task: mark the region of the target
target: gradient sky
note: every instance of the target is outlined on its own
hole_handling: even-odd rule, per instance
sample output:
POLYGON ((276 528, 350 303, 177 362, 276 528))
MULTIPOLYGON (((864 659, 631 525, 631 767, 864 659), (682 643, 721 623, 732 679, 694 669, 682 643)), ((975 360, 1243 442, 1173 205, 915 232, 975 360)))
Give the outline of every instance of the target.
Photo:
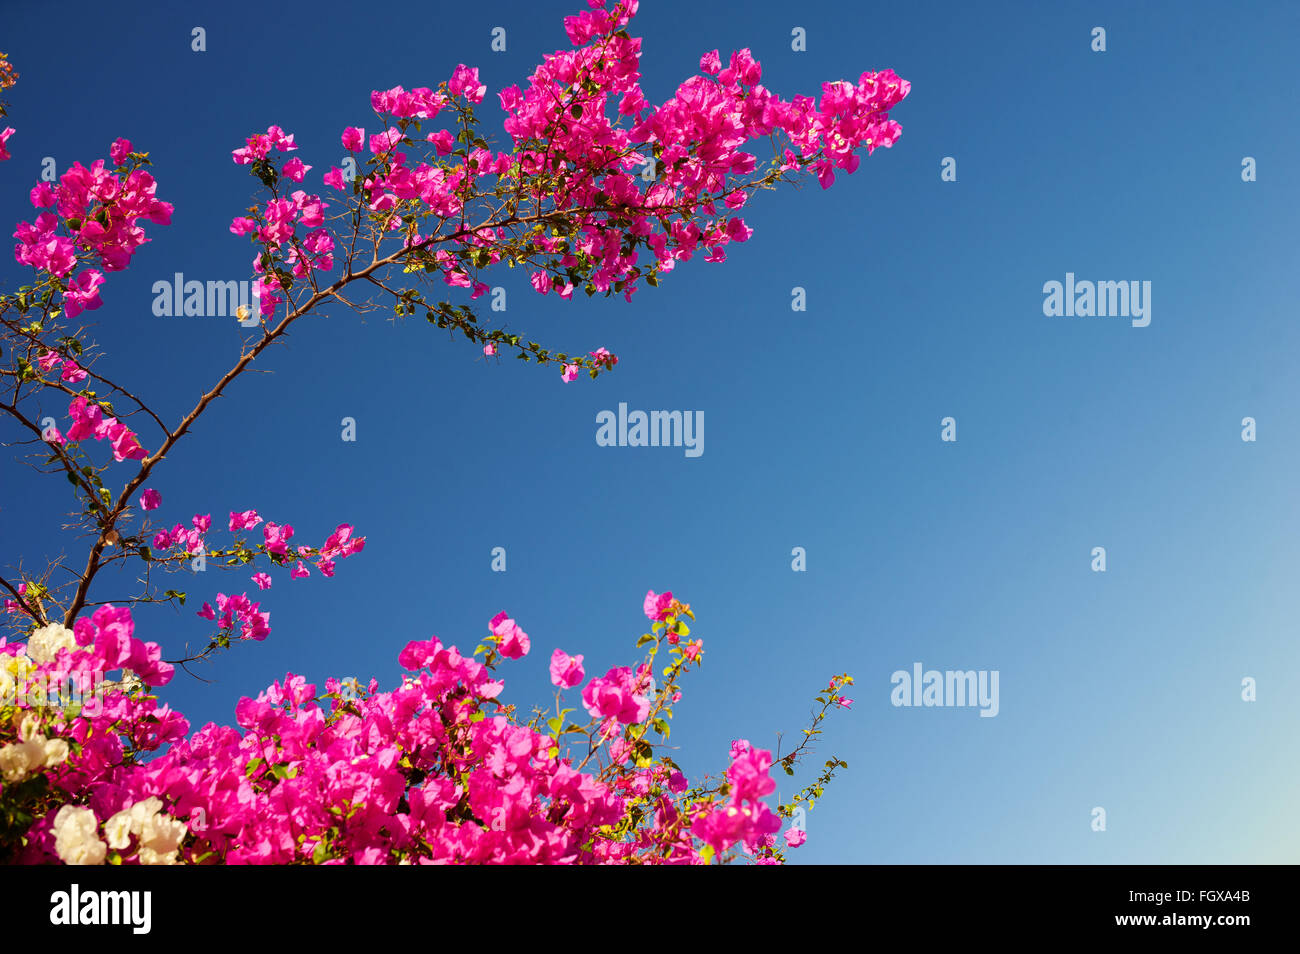
MULTIPOLYGON (((332 580, 278 581, 262 598, 274 630, 267 643, 239 647, 162 692, 196 724, 233 721, 234 701, 285 674, 397 677, 400 646, 431 634, 470 650, 502 608, 532 635, 533 654, 503 670, 511 702, 547 703, 550 650, 585 653, 589 674, 632 661, 646 589, 670 590, 694 606, 707 655, 676 714, 677 758, 690 775, 723 768, 731 738, 769 747, 799 735, 813 695, 838 671, 855 675, 853 710, 835 714, 799 782, 833 753, 851 764, 810 815, 796 862, 1294 862, 1300 859, 1296 756, 1300 510, 1293 487, 1300 433, 1294 293, 1297 203, 1294 51, 1300 7, 1287 3, 706 4, 644 0, 631 32, 643 37, 642 87, 661 103, 711 49, 751 48, 777 94, 819 93, 820 83, 892 66, 913 88, 895 112, 903 138, 824 192, 815 181, 759 196, 744 212, 756 235, 719 265, 694 259, 633 300, 535 296, 518 269, 491 277, 508 290, 507 326, 558 350, 612 349, 622 360, 613 374, 564 386, 554 369, 492 359, 424 323, 330 310, 269 351, 155 472, 163 523, 253 507, 315 544, 346 520, 368 539, 332 580), (1000 671, 1000 712, 891 706, 890 675, 919 661, 927 668, 1000 671), (1042 286, 1070 271, 1081 279, 1151 281, 1152 322, 1044 316, 1042 286), (595 414, 619 406, 704 411, 705 450, 597 447, 595 414), (508 550, 508 572, 490 572, 494 546, 508 550), (1092 547, 1107 548, 1107 572, 1090 571, 1092 547), (957 418, 958 441, 939 440, 943 417, 957 418), (340 440, 342 417, 357 419, 358 441, 340 440), (1242 157, 1257 159, 1258 182, 1242 182, 1242 157), (1090 50, 1092 27, 1107 29, 1107 52, 1090 50), (807 289, 807 312, 790 310, 792 287, 807 289), (807 572, 791 571, 793 546, 807 548, 807 572), (808 51, 790 50, 794 26, 807 29, 808 51), (1258 441, 1241 441, 1244 416, 1257 419, 1258 441), (1093 806, 1106 808, 1107 831, 1090 830, 1093 806), (940 181, 945 156, 957 159, 957 182, 940 181), (1258 701, 1240 698, 1246 676, 1258 680, 1258 701)), ((226 230, 257 190, 229 151, 272 122, 295 134, 312 182, 342 157, 342 127, 373 124, 369 90, 439 84, 460 61, 478 66, 490 92, 479 113, 502 144, 495 90, 525 78, 542 54, 567 46, 561 23, 582 1, 368 7, 323 0, 292 15, 222 5, 42 4, 4 1, 0 27, 21 82, 12 92, 13 160, 0 166, 6 221, 27 220, 42 158, 90 162, 119 134, 149 152, 174 218, 105 289, 95 337, 109 351, 102 372, 134 383, 159 411, 177 420, 237 356, 240 328, 222 318, 155 318, 150 286, 179 272, 202 281, 248 278, 249 244, 226 230), (94 23, 83 53, 52 55, 68 22, 94 23), (207 53, 190 51, 191 27, 207 29, 207 53), (494 26, 507 28, 507 52, 489 50, 494 26)), ((0 565, 85 552, 60 528, 70 500, 64 480, 39 481, 10 461, 0 497, 0 565)), ((137 634, 176 652, 208 634, 196 603, 252 584, 214 571, 176 580, 195 605, 141 614, 137 634)), ((10 261, 0 276, 12 288, 25 273, 10 261)))

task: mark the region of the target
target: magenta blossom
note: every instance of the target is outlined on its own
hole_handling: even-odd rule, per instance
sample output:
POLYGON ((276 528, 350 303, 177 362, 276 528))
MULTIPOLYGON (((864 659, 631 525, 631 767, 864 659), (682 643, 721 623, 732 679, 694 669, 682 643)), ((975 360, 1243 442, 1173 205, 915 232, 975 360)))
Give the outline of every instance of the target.
POLYGON ((646 595, 644 602, 644 612, 651 621, 663 621, 670 613, 669 609, 673 601, 672 592, 667 592, 656 594, 651 589, 646 595))
POLYGON ((252 529, 262 522, 262 518, 258 514, 256 510, 250 510, 240 513, 230 512, 228 528, 231 532, 242 529, 252 529))
POLYGON ((648 716, 650 705, 648 697, 641 694, 630 667, 616 667, 610 669, 604 677, 597 677, 590 681, 581 694, 584 706, 592 718, 612 718, 623 724, 633 724, 641 722, 648 716))
POLYGON ((502 656, 513 659, 521 658, 529 652, 530 646, 530 640, 526 633, 504 612, 499 612, 490 622, 490 628, 494 636, 498 638, 498 649, 502 656))
POLYGON ((463 95, 471 103, 481 102, 486 93, 486 86, 479 81, 477 67, 468 67, 463 64, 459 64, 448 83, 448 90, 454 95, 463 95))
POLYGON ((549 668, 551 680, 554 685, 561 688, 571 688, 579 684, 585 676, 583 665, 583 654, 570 656, 557 648, 553 652, 549 668))

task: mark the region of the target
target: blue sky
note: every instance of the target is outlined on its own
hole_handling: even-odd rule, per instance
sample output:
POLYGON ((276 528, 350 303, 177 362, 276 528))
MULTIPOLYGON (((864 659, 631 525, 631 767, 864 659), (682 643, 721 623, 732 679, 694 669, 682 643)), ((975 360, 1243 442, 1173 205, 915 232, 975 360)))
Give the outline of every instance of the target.
MULTIPOLYGON (((670 590, 695 606, 707 664, 689 682, 673 736, 689 774, 722 768, 730 739, 793 739, 829 675, 852 672, 856 705, 830 721, 817 754, 851 763, 810 816, 800 862, 1295 862, 1300 856, 1296 802, 1297 648, 1297 345, 1291 285, 1297 272, 1293 45, 1300 9, 1285 3, 855 4, 643 4, 632 33, 643 37, 642 87, 661 103, 711 49, 751 48, 777 94, 817 94, 821 83, 891 66, 913 86, 895 113, 904 135, 826 192, 813 181, 760 196, 744 212, 756 235, 719 266, 694 259, 633 300, 536 297, 520 271, 499 272, 509 329, 570 352, 606 346, 622 358, 614 373, 564 386, 553 369, 491 360, 424 323, 329 310, 266 354, 156 473, 166 522, 254 507, 315 544, 346 520, 368 539, 332 580, 278 581, 264 597, 274 632, 164 691, 196 723, 232 720, 234 701, 286 673, 395 677, 400 646, 432 634, 469 650, 503 608, 532 635, 533 655, 504 670, 511 701, 546 703, 550 649, 585 653, 589 673, 631 661, 645 590, 670 590), (998 670, 1001 711, 892 706, 890 675, 919 661, 928 669, 998 670), (703 411, 706 450, 597 447, 595 415, 619 406, 703 411), (1077 279, 1151 281, 1151 323, 1043 315, 1043 284, 1077 279), (940 419, 956 418, 957 441, 940 441, 940 419), (358 441, 340 440, 341 418, 356 418, 358 441), (507 573, 490 571, 495 546, 507 548, 507 573), (807 29, 808 51, 791 51, 793 27, 807 29), (1091 571, 1093 547, 1106 547, 1107 572, 1091 571), (1258 701, 1241 700, 1242 678, 1257 679, 1258 701), (807 548, 807 571, 791 571, 794 546, 807 548), (957 181, 941 181, 943 157, 956 158, 957 181), (807 290, 807 311, 791 311, 793 287, 807 290), (1245 156, 1257 160, 1257 182, 1241 181, 1245 156), (1245 416, 1257 419, 1257 441, 1240 439, 1245 416), (1095 26, 1106 28, 1106 52, 1090 49, 1095 26), (1090 828, 1095 806, 1106 809, 1107 831, 1090 828)), ((262 23, 236 7, 132 4, 106 19, 90 4, 63 4, 58 19, 94 21, 95 56, 50 57, 51 12, 40 4, 8 4, 0 19, 21 82, 12 92, 13 160, 0 166, 8 220, 32 217, 24 196, 49 155, 60 169, 101 156, 119 134, 151 153, 160 193, 177 211, 125 273, 110 276, 96 330, 109 375, 134 382, 164 415, 176 420, 237 356, 239 328, 220 318, 155 318, 151 285, 178 272, 202 280, 248 277, 249 245, 226 230, 255 192, 229 151, 272 122, 295 134, 313 178, 341 160, 340 129, 370 122, 369 90, 438 84, 461 62, 479 66, 490 93, 479 115, 503 143, 494 91, 525 78, 542 54, 567 45, 561 23, 581 2, 439 6, 390 17, 325 0, 304 17, 262 23), (190 51, 191 27, 207 29, 207 52, 190 51), (507 52, 489 50, 495 26, 507 29, 507 52)), ((69 502, 64 481, 38 482, 9 462, 0 514, 0 565, 84 552, 60 527, 69 502)), ((138 634, 173 652, 208 632, 190 610, 144 614, 138 634)), ((246 583, 212 571, 182 582, 197 602, 246 583)))

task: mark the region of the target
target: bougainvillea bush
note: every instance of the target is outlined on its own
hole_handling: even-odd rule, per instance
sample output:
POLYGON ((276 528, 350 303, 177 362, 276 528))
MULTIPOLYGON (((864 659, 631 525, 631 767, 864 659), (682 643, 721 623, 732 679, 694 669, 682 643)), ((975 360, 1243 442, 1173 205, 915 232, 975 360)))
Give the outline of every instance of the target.
MULTIPOLYGON (((490 268, 524 268, 538 294, 630 296, 697 255, 714 264, 753 233, 738 214, 755 192, 811 172, 824 188, 900 133, 889 112, 909 90, 891 70, 822 85, 821 96, 782 99, 761 85, 761 67, 748 50, 708 54, 670 100, 652 106, 639 88, 640 40, 626 33, 637 2, 595 3, 563 24, 573 47, 547 56, 523 85, 497 91, 507 148, 493 149, 477 117, 488 94, 475 69, 462 65, 440 86, 372 92, 373 126, 342 130, 349 167, 312 170, 291 134, 274 125, 231 152, 264 188, 264 199, 232 220, 230 232, 251 242, 256 306, 239 308, 239 356, 179 422, 167 423, 113 373, 106 351, 89 341, 83 315, 111 302, 111 280, 171 217, 144 152, 118 138, 107 155, 31 189, 32 220, 16 224, 15 260, 32 271, 30 282, 0 295, 0 409, 36 471, 63 473, 79 503, 71 530, 90 540, 82 563, 3 572, 5 636, 0 639, 0 859, 29 863, 108 864, 529 862, 534 863, 777 863, 805 840, 801 818, 844 762, 832 757, 787 805, 769 806, 775 768, 792 775, 832 710, 849 707, 847 673, 824 686, 798 746, 782 754, 735 740, 722 774, 689 781, 669 754, 670 724, 687 674, 704 659, 692 609, 671 593, 647 592, 634 663, 588 674, 581 656, 549 645, 554 707, 521 710, 506 701, 501 670, 533 648, 520 622, 498 612, 468 653, 437 639, 409 642, 397 657, 406 674, 398 686, 328 679, 322 688, 295 674, 234 705, 234 725, 193 727, 154 694, 188 664, 271 636, 268 588, 316 573, 330 577, 366 543, 346 522, 321 542, 302 540, 284 516, 248 510, 176 520, 149 481, 207 407, 301 317, 332 301, 358 309, 367 295, 470 339, 486 353, 557 367, 563 381, 610 372, 619 360, 604 347, 570 355, 488 326, 473 309, 490 268), (164 587, 172 572, 211 567, 238 581, 205 596, 194 624, 209 628, 202 651, 168 654, 166 633, 137 634, 132 609, 148 603, 184 604, 187 594, 164 587), (103 569, 138 564, 139 591, 105 594, 103 569), (744 147, 760 139, 775 145, 766 162, 744 147)), ((7 125, 0 132, 0 160, 22 142, 7 125)), ((19 78, 0 53, 0 86, 19 78)))

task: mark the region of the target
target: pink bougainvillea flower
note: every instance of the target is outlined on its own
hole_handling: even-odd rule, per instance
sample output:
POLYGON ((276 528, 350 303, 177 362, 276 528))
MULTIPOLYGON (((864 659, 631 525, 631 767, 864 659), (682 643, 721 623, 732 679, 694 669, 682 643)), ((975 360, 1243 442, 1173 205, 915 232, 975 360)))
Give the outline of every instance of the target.
POLYGON ((268 521, 263 529, 267 552, 279 556, 287 556, 288 548, 288 541, 294 534, 293 528, 287 525, 283 526, 268 521))
POLYGON ((346 127, 342 135, 342 144, 344 148, 352 152, 360 151, 365 140, 365 132, 363 127, 346 127))
POLYGON ((562 374, 562 381, 568 383, 577 379, 581 366, 576 364, 567 364, 563 367, 562 374))
POLYGON ((143 510, 148 511, 154 510, 159 508, 162 500, 161 495, 157 490, 151 488, 144 491, 139 499, 140 505, 143 510))
POLYGON ((553 652, 549 667, 551 681, 555 686, 563 688, 571 688, 579 684, 585 676, 583 665, 583 654, 570 656, 557 648, 553 652))
POLYGON ((403 133, 397 126, 372 135, 369 140, 369 151, 373 154, 381 154, 391 150, 403 139, 403 133))
POLYGON ((611 718, 625 724, 632 724, 642 722, 649 714, 649 698, 640 693, 631 669, 627 667, 616 667, 610 669, 605 676, 593 678, 583 690, 582 697, 584 706, 593 718, 611 718))
POLYGON ((649 590, 645 597, 643 607, 646 616, 653 621, 663 621, 670 613, 670 609, 673 599, 671 591, 656 595, 653 590, 649 590))
POLYGON ((110 146, 110 157, 113 163, 120 166, 125 163, 129 155, 132 151, 132 145, 130 141, 119 136, 110 146))
POLYGON ((98 289, 104 282, 104 275, 96 270, 86 270, 71 281, 65 296, 65 308, 67 316, 71 319, 85 310, 95 310, 102 306, 102 302, 98 289))
POLYGON ((285 176, 291 180, 298 183, 302 182, 306 172, 314 167, 304 164, 300 158, 294 157, 284 164, 282 171, 285 176))
POLYGON ((454 146, 455 139, 450 130, 443 129, 426 135, 426 141, 434 144, 440 156, 449 154, 454 146))
POLYGON ((264 572, 258 572, 251 577, 251 580, 257 585, 259 589, 264 590, 271 588, 272 584, 272 578, 264 572))
POLYGON ((801 846, 806 842, 807 835, 805 830, 798 828, 790 828, 785 831, 784 837, 789 847, 794 848, 801 846))
POLYGON ((0 161, 12 159, 11 153, 7 150, 7 140, 17 131, 12 127, 7 127, 0 131, 0 161))
POLYGON ((365 537, 353 537, 354 528, 347 524, 340 524, 321 547, 319 553, 322 557, 333 558, 345 558, 364 549, 365 543, 365 537))
POLYGON ((448 91, 454 95, 463 95, 470 103, 478 103, 483 99, 486 93, 486 86, 479 81, 477 67, 468 67, 464 64, 459 64, 448 82, 448 91))
POLYGON ((489 623, 491 631, 498 639, 498 651, 506 658, 516 659, 525 656, 530 650, 530 640, 526 633, 504 611, 497 614, 489 623))
POLYGON ((234 512, 230 512, 228 528, 231 532, 242 529, 252 529, 262 522, 262 518, 258 514, 256 510, 248 510, 241 513, 234 512))
MULTIPOLYGON (((61 375, 62 380, 69 383, 79 383, 87 378, 88 373, 75 362, 71 359, 67 359, 64 363, 62 368, 61 375)), ((68 313, 71 317, 73 306, 69 303, 68 313)))
POLYGON ((148 453, 139 443, 135 434, 124 425, 119 423, 114 425, 109 436, 115 460, 119 461, 132 460, 141 460, 147 457, 148 453))

